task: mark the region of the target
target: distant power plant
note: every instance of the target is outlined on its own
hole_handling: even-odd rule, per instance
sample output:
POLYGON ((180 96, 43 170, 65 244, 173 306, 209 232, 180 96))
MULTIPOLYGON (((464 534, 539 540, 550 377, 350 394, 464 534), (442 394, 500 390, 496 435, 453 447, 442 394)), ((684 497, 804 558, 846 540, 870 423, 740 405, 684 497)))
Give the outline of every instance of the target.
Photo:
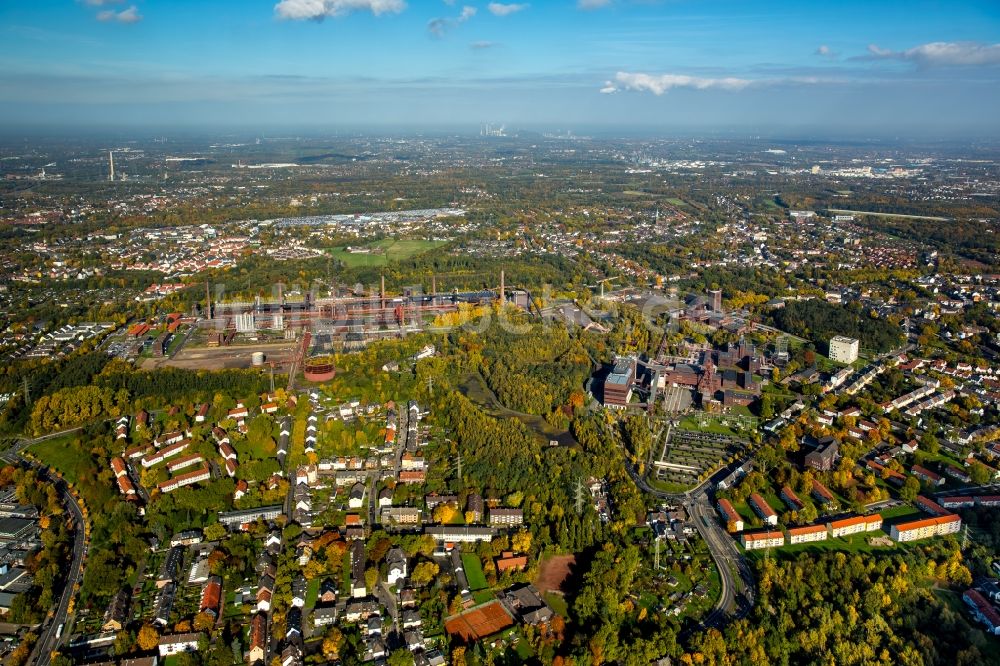
POLYGON ((505 125, 501 125, 497 126, 490 123, 485 123, 481 128, 481 136, 488 137, 506 137, 505 125))

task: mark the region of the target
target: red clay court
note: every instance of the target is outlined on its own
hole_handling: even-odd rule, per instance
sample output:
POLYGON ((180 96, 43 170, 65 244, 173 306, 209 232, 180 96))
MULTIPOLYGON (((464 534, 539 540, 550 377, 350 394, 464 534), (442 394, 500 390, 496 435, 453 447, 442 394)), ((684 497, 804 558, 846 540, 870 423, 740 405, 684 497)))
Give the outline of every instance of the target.
POLYGON ((513 625, 512 619, 499 601, 493 601, 447 619, 445 623, 445 629, 450 635, 460 637, 465 643, 470 643, 494 634, 513 625))

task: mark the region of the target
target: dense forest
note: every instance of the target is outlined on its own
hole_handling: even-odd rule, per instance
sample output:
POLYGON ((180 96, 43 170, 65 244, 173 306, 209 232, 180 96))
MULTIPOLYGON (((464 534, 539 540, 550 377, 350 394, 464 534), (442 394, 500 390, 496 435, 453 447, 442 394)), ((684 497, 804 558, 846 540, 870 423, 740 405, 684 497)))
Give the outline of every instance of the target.
POLYGON ((920 666, 968 666, 1000 663, 1000 655, 983 632, 971 626, 960 608, 959 592, 971 583, 971 576, 953 542, 940 542, 905 550, 893 556, 841 552, 817 554, 802 553, 791 559, 758 561, 758 600, 750 617, 733 623, 722 635, 714 629, 694 637, 693 650, 682 658, 682 663, 725 666, 769 664, 849 666, 865 664, 920 666))
POLYGON ((903 341, 903 332, 899 327, 884 319, 878 319, 861 310, 858 305, 838 306, 817 299, 800 301, 790 301, 782 308, 775 310, 771 316, 774 326, 790 333, 812 340, 819 348, 825 350, 829 343, 830 338, 839 335, 860 339, 860 347, 883 353, 900 345, 903 341))

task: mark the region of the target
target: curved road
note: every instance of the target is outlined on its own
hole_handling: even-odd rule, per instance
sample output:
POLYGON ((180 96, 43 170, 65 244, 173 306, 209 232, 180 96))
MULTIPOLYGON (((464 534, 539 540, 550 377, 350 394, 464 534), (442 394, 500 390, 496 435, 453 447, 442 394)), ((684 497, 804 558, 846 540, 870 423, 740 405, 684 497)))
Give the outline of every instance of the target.
POLYGON ((625 466, 633 480, 640 489, 657 497, 682 504, 688 512, 696 529, 706 544, 719 572, 721 585, 721 594, 713 609, 701 622, 701 626, 721 628, 731 621, 745 617, 753 607, 754 582, 752 570, 747 560, 737 547, 735 542, 716 520, 714 509, 709 498, 710 478, 685 493, 669 493, 652 488, 636 471, 630 460, 626 457, 625 466))
POLYGON ((72 515, 74 527, 74 542, 72 558, 67 573, 60 602, 53 615, 43 625, 41 633, 32 653, 32 659, 28 663, 37 666, 48 666, 53 652, 59 649, 67 637, 69 632, 64 630, 57 639, 56 634, 59 627, 64 626, 67 620, 69 605, 75 593, 75 589, 82 575, 82 565, 86 550, 86 539, 83 513, 78 503, 63 480, 50 477, 46 468, 31 460, 21 458, 28 464, 38 471, 43 478, 47 478, 62 495, 64 504, 72 515))

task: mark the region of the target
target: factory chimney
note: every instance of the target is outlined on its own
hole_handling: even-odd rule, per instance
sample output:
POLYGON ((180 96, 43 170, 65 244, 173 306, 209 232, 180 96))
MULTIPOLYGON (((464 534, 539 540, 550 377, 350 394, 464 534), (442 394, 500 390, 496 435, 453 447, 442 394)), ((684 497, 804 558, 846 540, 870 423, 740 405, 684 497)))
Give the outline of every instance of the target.
POLYGON ((109 178, 110 182, 114 182, 115 180, 114 164, 113 157, 113 152, 109 150, 109 178))

